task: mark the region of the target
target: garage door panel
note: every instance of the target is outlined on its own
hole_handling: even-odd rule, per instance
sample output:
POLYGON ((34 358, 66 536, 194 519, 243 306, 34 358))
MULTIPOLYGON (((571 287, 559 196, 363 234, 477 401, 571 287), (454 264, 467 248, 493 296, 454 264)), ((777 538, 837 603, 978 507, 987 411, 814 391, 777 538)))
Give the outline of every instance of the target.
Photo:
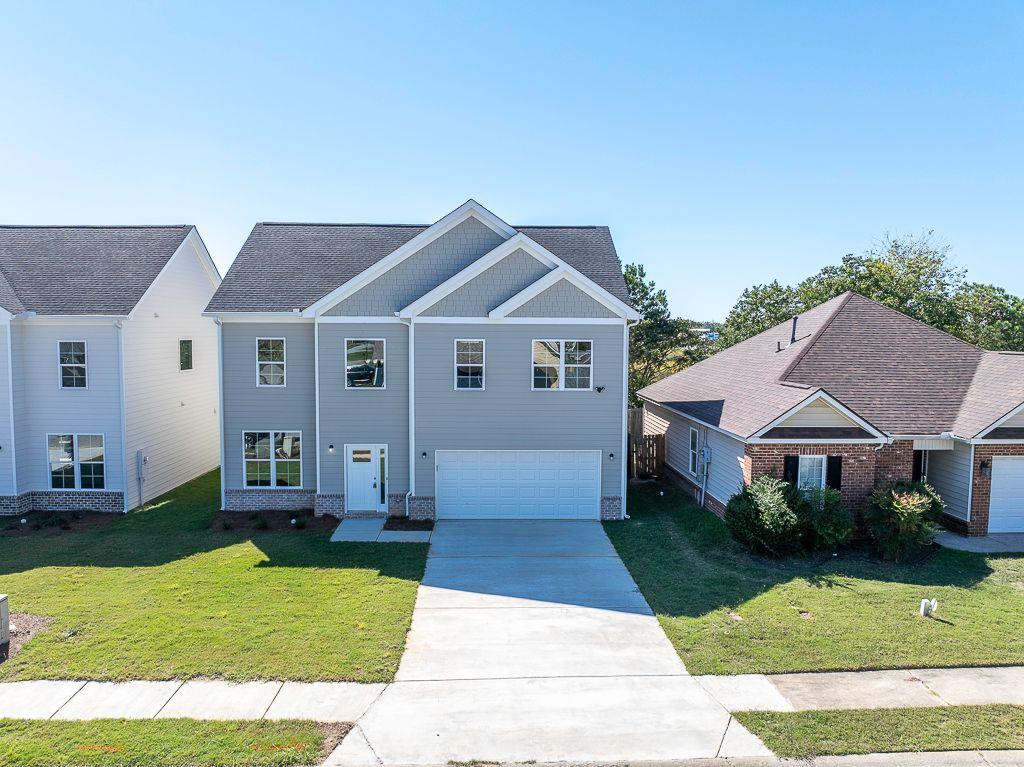
POLYGON ((990 498, 989 521, 989 532, 1024 532, 1024 458, 1016 457, 997 457, 993 459, 990 498))
POLYGON ((437 468, 436 509, 438 518, 559 518, 600 519, 600 451, 545 451, 541 450, 475 451, 441 451, 436 453, 437 468))

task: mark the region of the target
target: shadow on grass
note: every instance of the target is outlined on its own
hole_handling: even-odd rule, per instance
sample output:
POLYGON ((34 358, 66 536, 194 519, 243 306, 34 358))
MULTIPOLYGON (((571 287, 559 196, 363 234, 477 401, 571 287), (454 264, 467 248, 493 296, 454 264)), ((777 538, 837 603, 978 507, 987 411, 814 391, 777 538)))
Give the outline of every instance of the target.
POLYGON ((50 535, 19 537, 0 537, 0 576, 45 567, 156 567, 199 554, 207 553, 245 542, 251 542, 267 557, 257 567, 342 568, 374 569, 384 576, 420 580, 427 547, 423 544, 330 543, 328 533, 302 530, 259 533, 242 531, 211 529, 211 521, 219 506, 219 472, 214 471, 188 483, 157 499, 144 509, 132 512, 104 526, 50 535))
POLYGON ((724 608, 734 608, 780 585, 799 579, 816 588, 858 591, 853 579, 909 585, 971 588, 993 573, 984 555, 941 549, 917 564, 895 564, 878 561, 865 551, 857 549, 809 559, 770 560, 752 555, 733 540, 724 523, 710 512, 696 506, 690 497, 678 488, 667 484, 640 484, 630 488, 628 521, 607 523, 604 527, 654 612, 668 617, 700 617, 724 608))

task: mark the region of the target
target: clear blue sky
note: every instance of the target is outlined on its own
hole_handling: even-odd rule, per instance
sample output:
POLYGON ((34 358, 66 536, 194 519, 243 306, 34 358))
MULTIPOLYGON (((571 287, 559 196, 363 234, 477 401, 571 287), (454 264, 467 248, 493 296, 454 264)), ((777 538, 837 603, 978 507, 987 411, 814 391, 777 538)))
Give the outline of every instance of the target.
POLYGON ((745 286, 775 278, 793 282, 849 252, 861 252, 886 232, 936 231, 975 278, 1024 294, 1024 3, 859 2, 549 3, 340 4, 38 3, 0 2, 0 221, 11 223, 195 223, 223 270, 258 220, 430 222, 472 196, 512 223, 608 223, 624 262, 641 262, 668 293, 674 312, 701 319, 721 319, 745 286))

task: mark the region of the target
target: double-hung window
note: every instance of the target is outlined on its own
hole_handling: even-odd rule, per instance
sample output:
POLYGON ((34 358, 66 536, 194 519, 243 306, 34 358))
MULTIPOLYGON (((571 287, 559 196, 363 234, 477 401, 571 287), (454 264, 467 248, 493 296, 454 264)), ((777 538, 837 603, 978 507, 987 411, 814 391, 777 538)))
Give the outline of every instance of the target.
POLYGON ((799 459, 797 486, 802 491, 808 491, 814 489, 823 489, 826 485, 826 456, 802 455, 799 459))
POLYGON ((193 369, 193 343, 192 339, 179 339, 179 371, 189 371, 193 369))
POLYGON ((249 487, 267 487, 302 488, 301 449, 301 432, 293 431, 252 431, 243 433, 244 486, 249 487))
POLYGON ((345 388, 350 389, 374 388, 379 389, 385 389, 385 341, 381 339, 345 339, 345 369, 346 373, 345 388))
POLYGON ((532 390, 590 390, 592 386, 592 342, 581 340, 535 340, 532 344, 532 390))
POLYGON ((485 386, 485 344, 484 340, 468 340, 456 339, 455 344, 455 366, 454 370, 456 390, 483 390, 485 386))
POLYGON ((87 388, 87 354, 85 341, 58 341, 58 349, 60 384, 61 388, 87 388))
POLYGON ((283 387, 286 383, 286 357, 285 338, 258 338, 257 343, 257 387, 283 387))
POLYGON ((689 427, 689 470, 690 474, 697 476, 699 463, 699 434, 697 428, 689 427))
POLYGON ((102 435, 72 434, 49 434, 47 438, 47 455, 51 489, 73 489, 96 490, 105 488, 104 440, 102 435))

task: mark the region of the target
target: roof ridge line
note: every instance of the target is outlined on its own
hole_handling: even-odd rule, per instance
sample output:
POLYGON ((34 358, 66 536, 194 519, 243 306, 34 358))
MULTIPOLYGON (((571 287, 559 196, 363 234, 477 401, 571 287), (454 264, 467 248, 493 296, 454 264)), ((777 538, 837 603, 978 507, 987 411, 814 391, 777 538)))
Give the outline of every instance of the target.
POLYGON ((8 224, 0 223, 0 228, 7 229, 164 229, 197 228, 192 224, 8 224))
POLYGON ((780 383, 788 383, 787 379, 797 364, 801 361, 820 338, 823 333, 833 322, 840 312, 850 301, 855 293, 852 291, 846 291, 842 299, 825 322, 811 335, 807 344, 785 369, 776 380, 780 383))
POLYGON ((915 317, 900 311, 881 302, 850 290, 851 295, 855 295, 877 306, 911 321, 929 330, 942 334, 955 341, 975 349, 984 353, 995 351, 986 349, 963 339, 947 331, 929 324, 915 317))

